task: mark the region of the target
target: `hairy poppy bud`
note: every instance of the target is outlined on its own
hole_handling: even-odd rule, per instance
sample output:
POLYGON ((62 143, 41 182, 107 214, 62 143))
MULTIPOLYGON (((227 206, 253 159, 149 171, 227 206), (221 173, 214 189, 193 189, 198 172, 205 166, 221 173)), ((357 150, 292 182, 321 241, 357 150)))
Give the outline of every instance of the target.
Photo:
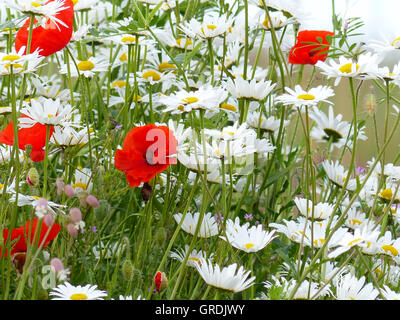
POLYGON ((36 168, 32 167, 28 172, 27 177, 27 181, 29 185, 33 186, 37 186, 39 182, 39 174, 36 168))
POLYGON ((122 274, 127 281, 132 281, 134 274, 134 267, 131 260, 127 259, 126 259, 122 265, 121 269, 122 273, 122 274))
POLYGON ((164 289, 168 286, 168 281, 165 273, 163 272, 158 271, 155 276, 154 279, 155 289, 156 287, 157 292, 159 292, 164 289))

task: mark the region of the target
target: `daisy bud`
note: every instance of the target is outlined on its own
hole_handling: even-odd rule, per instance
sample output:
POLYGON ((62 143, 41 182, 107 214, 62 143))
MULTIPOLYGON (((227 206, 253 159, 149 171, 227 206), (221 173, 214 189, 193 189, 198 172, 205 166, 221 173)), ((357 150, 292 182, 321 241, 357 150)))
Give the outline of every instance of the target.
POLYGON ((72 223, 76 223, 81 221, 82 219, 82 214, 79 208, 72 208, 69 213, 70 220, 72 223))
POLYGON ((370 93, 371 94, 367 94, 365 98, 365 107, 367 111, 370 115, 373 115, 375 113, 376 105, 377 107, 376 99, 374 94, 370 93))
POLYGON ((64 190, 65 194, 70 198, 74 197, 75 195, 75 194, 74 190, 72 186, 68 184, 69 185, 65 185, 64 190))
POLYGON ((71 223, 70 222, 67 226, 67 229, 68 233, 72 236, 70 237, 77 238, 78 234, 78 230, 75 228, 75 224, 71 223))
POLYGON ((155 289, 156 287, 157 292, 159 292, 164 289, 168 286, 168 281, 165 273, 163 272, 158 271, 155 276, 154 279, 155 289))
POLYGON ((53 214, 49 213, 51 214, 46 214, 43 219, 43 222, 49 227, 53 224, 54 220, 54 218, 53 214))
POLYGON ((85 200, 88 205, 95 208, 99 206, 100 204, 97 198, 92 195, 88 195, 85 200))
POLYGON ((133 280, 134 272, 134 267, 131 260, 127 259, 126 259, 122 265, 121 270, 124 277, 127 281, 131 281, 133 280))
POLYGON ((52 260, 51 258, 50 264, 54 269, 55 272, 58 273, 63 270, 64 270, 64 267, 62 261, 58 258, 53 258, 52 260))
POLYGON ((60 196, 62 195, 64 188, 64 184, 62 180, 62 178, 57 178, 56 183, 55 182, 57 189, 57 195, 60 196))
POLYGON ((37 172, 36 168, 32 167, 28 172, 27 177, 27 181, 29 185, 33 186, 37 186, 39 182, 39 178, 40 179, 38 171, 37 172))
POLYGON ((149 200, 152 192, 152 188, 146 181, 143 185, 142 189, 141 190, 142 198, 146 203, 149 200))
POLYGON ((157 229, 154 238, 155 236, 155 240, 158 245, 162 246, 165 242, 167 238, 167 233, 166 229, 161 227, 157 229))

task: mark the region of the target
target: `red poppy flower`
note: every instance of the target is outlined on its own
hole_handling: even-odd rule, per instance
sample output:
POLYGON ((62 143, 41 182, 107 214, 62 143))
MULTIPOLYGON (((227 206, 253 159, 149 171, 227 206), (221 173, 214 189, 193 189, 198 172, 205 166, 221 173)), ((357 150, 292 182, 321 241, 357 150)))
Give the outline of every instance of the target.
POLYGON ((138 187, 143 182, 148 182, 158 173, 163 171, 171 164, 176 164, 176 159, 168 156, 176 154, 177 141, 172 132, 167 126, 156 126, 152 124, 133 128, 126 136, 123 145, 123 149, 116 150, 115 159, 115 168, 124 172, 131 187, 138 187))
MULTIPOLYGON (((32 150, 30 156, 32 160, 36 162, 44 160, 45 153, 43 149, 45 145, 46 141, 46 134, 47 126, 38 123, 33 126, 29 128, 19 128, 18 131, 19 148, 25 151, 26 145, 32 145, 32 150)), ((9 125, 0 133, 0 142, 12 146, 14 142, 13 122, 11 121, 9 125)), ((51 126, 50 129, 50 138, 55 127, 51 126)), ((27 116, 21 113, 21 117, 27 117, 27 116)))
MULTIPOLYGON (((59 23, 57 25, 49 19, 43 27, 39 26, 33 29, 31 43, 30 52, 33 52, 37 49, 42 50, 38 53, 42 56, 48 56, 64 48, 69 42, 71 38, 73 30, 73 24, 74 12, 72 0, 64 0, 64 7, 69 7, 54 15, 54 17, 60 20, 68 26, 64 26, 59 23)), ((17 33, 15 41, 15 48, 18 53, 20 48, 24 46, 26 47, 28 42, 29 33, 30 17, 17 33)), ((53 1, 55 0, 49 0, 46 4, 53 1)), ((37 22, 35 18, 35 23, 37 22)))
POLYGON ((297 36, 297 40, 296 44, 292 48, 289 55, 289 63, 296 64, 308 64, 315 65, 319 61, 325 61, 328 53, 330 43, 326 39, 327 36, 334 36, 334 33, 329 31, 308 30, 304 30, 299 32, 297 36), (317 49, 324 45, 328 45, 325 48, 317 49), (311 44, 315 42, 315 45, 311 44))
MULTIPOLYGON (((50 228, 41 220, 41 224, 38 224, 39 220, 40 219, 36 218, 32 220, 29 220, 25 225, 15 228, 11 232, 11 242, 17 240, 15 244, 12 247, 11 251, 11 255, 20 252, 27 252, 27 245, 26 240, 29 239, 29 243, 33 244, 34 243, 41 247, 45 247, 49 245, 50 241, 56 238, 61 228, 60 224, 53 223, 50 228), (35 233, 40 232, 39 236, 35 233), (40 225, 40 231, 38 229, 40 225)), ((5 245, 10 231, 7 229, 3 229, 3 240, 5 245)), ((8 253, 6 250, 5 257, 6 257, 8 253)), ((2 256, 0 248, 0 257, 2 256)))

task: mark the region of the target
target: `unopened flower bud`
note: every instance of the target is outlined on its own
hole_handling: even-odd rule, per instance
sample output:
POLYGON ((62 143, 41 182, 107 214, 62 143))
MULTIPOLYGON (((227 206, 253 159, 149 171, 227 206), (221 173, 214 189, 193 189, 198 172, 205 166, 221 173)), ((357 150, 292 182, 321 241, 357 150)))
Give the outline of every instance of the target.
POLYGON ((60 196, 62 195, 64 188, 64 181, 63 183, 62 178, 57 178, 56 183, 55 182, 57 189, 57 195, 60 196))
POLYGON ((52 260, 51 258, 50 264, 54 269, 55 272, 58 273, 63 270, 64 270, 64 266, 62 262, 59 258, 53 258, 52 260))
POLYGON ((46 226, 50 227, 53 223, 54 222, 54 218, 53 214, 49 213, 50 214, 46 214, 43 219, 43 221, 46 225, 46 226))
POLYGON ((27 181, 29 185, 33 186, 37 186, 39 182, 40 179, 39 174, 36 168, 32 167, 28 172, 27 177, 27 181))
POLYGON ((72 236, 70 237, 77 238, 78 234, 78 230, 75 228, 75 224, 71 223, 70 222, 67 226, 67 229, 68 233, 72 236))
POLYGON ((122 265, 121 269, 122 273, 122 274, 127 281, 131 281, 133 280, 134 272, 134 267, 131 260, 130 259, 126 259, 122 265))
POLYGON ((95 196, 92 195, 88 195, 85 200, 88 205, 95 208, 99 206, 100 204, 98 200, 95 196))
POLYGON ((167 238, 167 232, 165 228, 161 227, 160 227, 156 230, 155 237, 154 235, 156 243, 160 246, 162 246, 165 242, 167 238))
POLYGON ((75 195, 75 194, 74 190, 72 186, 68 184, 69 185, 65 185, 64 190, 65 194, 70 198, 74 197, 75 195))
POLYGON ((373 115, 375 112, 377 104, 375 95, 372 93, 370 93, 366 95, 365 100, 365 107, 367 111, 370 115, 373 115))
POLYGON ((157 292, 159 292, 164 289, 168 286, 168 281, 165 273, 163 272, 158 271, 155 276, 154 279, 155 289, 156 287, 157 292))
POLYGON ((152 188, 146 181, 143 186, 141 191, 142 197, 142 198, 146 203, 149 200, 152 192, 152 188))
POLYGON ((76 223, 81 221, 82 219, 82 214, 80 209, 78 208, 72 208, 69 213, 70 220, 72 223, 76 223))

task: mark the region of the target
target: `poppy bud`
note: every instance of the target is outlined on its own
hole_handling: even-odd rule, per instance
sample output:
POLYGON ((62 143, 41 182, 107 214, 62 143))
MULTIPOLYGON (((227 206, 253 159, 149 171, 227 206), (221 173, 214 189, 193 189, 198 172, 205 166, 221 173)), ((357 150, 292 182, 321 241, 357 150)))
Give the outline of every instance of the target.
POLYGON ((33 186, 37 186, 37 185, 39 182, 39 174, 36 168, 32 167, 28 172, 27 177, 27 181, 29 185, 33 186))
POLYGON ((122 273, 122 274, 127 281, 131 281, 133 280, 134 272, 134 267, 131 260, 127 259, 126 259, 122 265, 121 269, 122 273))
POLYGON ((161 246, 164 244, 167 238, 167 232, 165 228, 161 227, 159 228, 157 228, 155 235, 155 240, 158 245, 161 246))
POLYGON ((78 230, 75 228, 75 224, 71 223, 70 222, 67 226, 67 229, 68 233, 72 236, 70 237, 77 238, 78 234, 78 230))
POLYGON ((69 213, 70 219, 71 222, 76 223, 81 221, 82 219, 82 214, 80 209, 78 208, 72 208, 69 213))
POLYGON ((74 190, 72 186, 68 184, 69 185, 65 185, 64 190, 65 194, 70 198, 74 197, 75 195, 75 194, 74 190))
POLYGON ((99 206, 100 204, 97 198, 92 195, 88 195, 85 200, 88 205, 95 208, 99 206))
POLYGON ((143 185, 142 189, 141 190, 142 198, 146 203, 149 200, 152 192, 152 188, 146 181, 143 185))
POLYGON ((155 289, 156 287, 157 292, 159 292, 164 289, 168 286, 168 281, 165 273, 163 272, 158 271, 155 276, 154 279, 155 289))

